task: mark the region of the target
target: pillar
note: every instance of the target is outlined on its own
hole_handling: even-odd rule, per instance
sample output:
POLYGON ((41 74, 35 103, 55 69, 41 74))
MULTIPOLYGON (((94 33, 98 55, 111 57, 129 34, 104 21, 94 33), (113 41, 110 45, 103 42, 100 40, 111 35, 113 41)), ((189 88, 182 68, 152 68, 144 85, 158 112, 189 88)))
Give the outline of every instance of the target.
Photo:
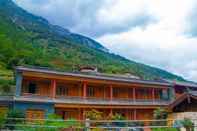
POLYGON ((16 74, 15 78, 16 76, 15 80, 16 78, 16 87, 15 96, 18 97, 21 95, 22 81, 23 77, 22 79, 22 73, 17 71, 16 74))
POLYGON ((134 109, 134 112, 133 117, 135 121, 137 118, 137 111, 138 110, 134 109))
POLYGON ((152 88, 152 100, 155 101, 155 90, 156 89, 152 88))
POLYGON ((79 108, 78 111, 78 120, 82 120, 81 119, 82 114, 81 116, 82 112, 81 114, 81 108, 79 108))
POLYGON ((56 97, 56 80, 54 79, 52 80, 51 81, 51 97, 54 98, 56 97))
POLYGON ((82 111, 82 120, 85 120, 86 119, 85 112, 85 108, 83 108, 82 111))
POLYGON ((83 82, 83 98, 86 99, 87 95, 87 82, 83 82))
POLYGON ((113 111, 111 107, 110 109, 110 116, 114 115, 113 114, 113 111))
POLYGON ((134 86, 133 91, 133 101, 136 101, 136 90, 134 86))
POLYGON ((110 100, 114 99, 113 98, 113 88, 111 84, 110 86, 110 100))

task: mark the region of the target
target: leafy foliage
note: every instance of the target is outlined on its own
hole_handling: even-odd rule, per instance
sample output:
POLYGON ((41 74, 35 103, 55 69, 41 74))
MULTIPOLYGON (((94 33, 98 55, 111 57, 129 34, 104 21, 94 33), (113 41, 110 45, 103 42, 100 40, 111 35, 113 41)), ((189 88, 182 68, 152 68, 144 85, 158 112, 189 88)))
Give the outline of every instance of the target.
POLYGON ((193 131, 194 129, 194 123, 188 118, 183 118, 185 119, 181 122, 184 127, 185 127, 186 131, 193 131))
POLYGON ((153 128, 152 131, 179 131, 179 129, 173 128, 153 128))
POLYGON ((94 109, 93 109, 89 111, 87 111, 86 110, 85 115, 87 119, 92 120, 102 120, 103 117, 101 116, 103 115, 102 112, 98 111, 94 109))
POLYGON ((156 108, 158 109, 154 110, 154 118, 157 119, 167 119, 168 113, 164 108, 156 108))
POLYGON ((6 122, 6 124, 12 125, 11 126, 7 126, 8 129, 13 130, 17 129, 17 127, 18 123, 20 125, 24 123, 25 114, 21 111, 20 110, 12 109, 13 110, 9 110, 7 116, 7 118, 11 118, 12 119, 7 119, 6 122), (15 125, 16 125, 16 126, 12 126, 15 125), (18 119, 15 119, 16 118, 18 119))
POLYGON ((154 110, 154 112, 153 116, 154 114, 154 119, 155 119, 159 121, 155 121, 151 123, 151 125, 156 126, 166 126, 167 125, 167 121, 166 120, 168 116, 168 112, 163 108, 159 108, 161 107, 157 108, 158 109, 154 110))

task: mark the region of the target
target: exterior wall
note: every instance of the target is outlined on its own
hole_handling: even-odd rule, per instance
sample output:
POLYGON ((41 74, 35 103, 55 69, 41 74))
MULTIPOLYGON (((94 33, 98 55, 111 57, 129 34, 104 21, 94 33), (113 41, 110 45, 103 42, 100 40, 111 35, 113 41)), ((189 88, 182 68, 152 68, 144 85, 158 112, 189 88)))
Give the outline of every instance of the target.
MULTIPOLYGON (((111 85, 112 87, 112 97, 115 99, 135 99, 133 98, 146 100, 159 99, 163 99, 165 96, 165 100, 168 99, 169 95, 168 92, 172 90, 160 88, 148 88, 123 86, 115 86, 111 85), (164 89, 167 92, 165 93, 164 94, 164 89), (135 88, 135 93, 134 92, 133 88, 135 88)), ((52 96, 49 94, 53 94, 54 92, 55 91, 51 92, 52 83, 50 79, 30 78, 24 78, 22 82, 22 95, 28 95, 28 84, 32 82, 37 84, 37 89, 35 94, 33 95, 44 96, 52 96)), ((83 82, 73 81, 58 81, 57 79, 56 84, 56 88, 55 93, 57 93, 58 88, 62 87, 67 89, 67 94, 61 97, 83 97, 84 93, 83 84, 83 82)), ((104 84, 106 85, 93 83, 90 84, 87 82, 88 83, 86 87, 86 97, 95 98, 99 98, 106 99, 110 98, 110 85, 108 84, 104 84), (89 96, 88 93, 88 89, 92 87, 94 94, 93 96, 89 96)))
POLYGON ((17 71, 16 74, 16 87, 15 96, 18 97, 21 95, 22 82, 23 76, 22 78, 22 73, 17 71))
POLYGON ((196 99, 195 99, 189 98, 191 99, 187 99, 185 100, 175 107, 174 106, 173 112, 197 112, 197 103, 196 99))
POLYGON ((14 109, 20 110, 26 113, 26 111, 31 109, 38 110, 44 110, 45 117, 46 117, 50 114, 54 113, 54 106, 53 104, 45 103, 38 103, 24 102, 15 102, 14 105, 14 109))
MULTIPOLYGON (((194 131, 197 131, 197 121, 196 120, 197 116, 197 112, 181 112, 179 113, 172 113, 170 114, 168 119, 179 120, 184 120, 182 119, 187 118, 191 119, 194 124, 194 128, 195 126, 194 131)), ((169 125, 172 125, 174 123, 169 123, 169 125)))
POLYGON ((25 79, 27 78, 23 79, 22 84, 22 95, 27 95, 28 93, 28 84, 31 82, 36 83, 37 86, 36 95, 43 96, 49 96, 50 92, 50 84, 51 84, 49 80, 41 80, 37 79, 39 80, 28 78, 29 79, 25 79))
MULTIPOLYGON (((158 85, 154 85, 130 83, 121 83, 110 81, 101 80, 100 83, 96 80, 90 80, 83 78, 80 80, 74 80, 67 76, 63 79, 61 75, 57 77, 47 74, 41 73, 37 75, 31 76, 33 74, 24 73, 17 72, 16 79, 16 96, 27 95, 36 95, 32 99, 38 96, 48 96, 50 100, 55 100, 58 98, 57 93, 58 88, 60 89, 63 87, 67 88, 67 93, 62 97, 81 97, 78 101, 82 99, 86 101, 88 97, 89 98, 94 97, 94 101, 99 102, 97 99, 107 99, 105 104, 105 108, 96 108, 100 111, 104 113, 105 118, 111 113, 120 113, 124 115, 128 119, 137 119, 141 120, 146 119, 153 119, 153 111, 155 107, 159 107, 158 105, 154 105, 155 100, 163 99, 164 91, 168 90, 167 91, 167 96, 168 98, 171 90, 164 86, 158 85), (37 89, 35 94, 28 94, 28 84, 31 82, 35 82, 37 85, 37 89), (146 105, 142 108, 135 103, 139 98, 141 103, 139 105, 143 106, 143 102, 146 102, 147 99, 151 103, 148 108, 146 105), (94 88, 94 96, 88 96, 87 88, 94 88), (123 103, 122 99, 126 99, 132 103, 127 103, 123 110, 122 107, 123 103), (112 108, 114 104, 111 104, 113 100, 120 103, 119 107, 112 108), (135 102, 131 101, 135 99, 135 102), (132 105, 132 108, 128 107, 132 105)), ((45 118, 49 114, 55 112, 63 117, 64 119, 72 117, 76 119, 84 119, 84 112, 91 109, 91 104, 89 103, 85 106, 89 106, 88 108, 84 107, 71 107, 70 109, 68 103, 63 107, 56 108, 56 112, 54 105, 49 103, 44 103, 22 102, 14 102, 14 108, 27 112, 27 110, 44 110, 45 114, 45 118)), ((41 100, 47 97, 37 97, 41 100)), ((78 106, 75 102, 71 103, 76 106, 78 106)), ((86 104, 82 103, 80 104, 83 106, 86 104)), ((74 100, 76 99, 65 99, 68 100, 74 100)), ((27 97, 23 97, 24 99, 27 97)))
MULTIPOLYGON (((107 108, 109 109, 94 109, 100 112, 102 112, 102 117, 105 118, 109 117, 112 114, 110 113, 115 114, 117 113, 120 114, 126 118, 126 119, 131 120, 148 120, 153 119, 153 113, 154 109, 113 109, 107 108)), ((64 119, 68 119, 72 118, 80 120, 82 120, 86 118, 85 116, 85 112, 92 110, 92 108, 56 108, 55 110, 56 114, 57 114, 63 118, 64 119)))

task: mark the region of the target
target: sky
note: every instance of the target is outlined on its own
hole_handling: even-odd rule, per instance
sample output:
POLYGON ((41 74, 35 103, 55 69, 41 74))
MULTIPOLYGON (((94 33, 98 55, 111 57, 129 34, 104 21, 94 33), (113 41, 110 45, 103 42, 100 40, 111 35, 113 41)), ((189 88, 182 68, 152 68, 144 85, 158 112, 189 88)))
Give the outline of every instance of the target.
POLYGON ((189 80, 197 81, 197 10, 197 4, 196 0, 14 0, 17 4, 32 13, 43 17, 53 24, 59 25, 72 31, 78 33, 88 36, 98 41, 112 52, 123 56, 131 60, 133 60, 147 64, 167 70, 170 72, 180 75, 189 80))

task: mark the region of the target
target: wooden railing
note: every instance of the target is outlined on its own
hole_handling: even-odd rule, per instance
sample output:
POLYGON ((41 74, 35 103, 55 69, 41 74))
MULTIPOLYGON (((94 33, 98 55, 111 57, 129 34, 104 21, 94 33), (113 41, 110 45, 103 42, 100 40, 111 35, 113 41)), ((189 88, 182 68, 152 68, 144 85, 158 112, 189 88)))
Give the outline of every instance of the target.
POLYGON ((109 99, 111 98, 94 97, 88 97, 84 98, 81 96, 57 96, 54 98, 49 97, 51 96, 42 96, 38 94, 26 94, 20 97, 23 99, 34 100, 55 102, 56 103, 61 103, 78 104, 97 104, 97 105, 101 104, 108 105, 108 104, 113 105, 166 105, 170 103, 170 101, 169 100, 155 99, 141 99, 117 98, 109 99))

